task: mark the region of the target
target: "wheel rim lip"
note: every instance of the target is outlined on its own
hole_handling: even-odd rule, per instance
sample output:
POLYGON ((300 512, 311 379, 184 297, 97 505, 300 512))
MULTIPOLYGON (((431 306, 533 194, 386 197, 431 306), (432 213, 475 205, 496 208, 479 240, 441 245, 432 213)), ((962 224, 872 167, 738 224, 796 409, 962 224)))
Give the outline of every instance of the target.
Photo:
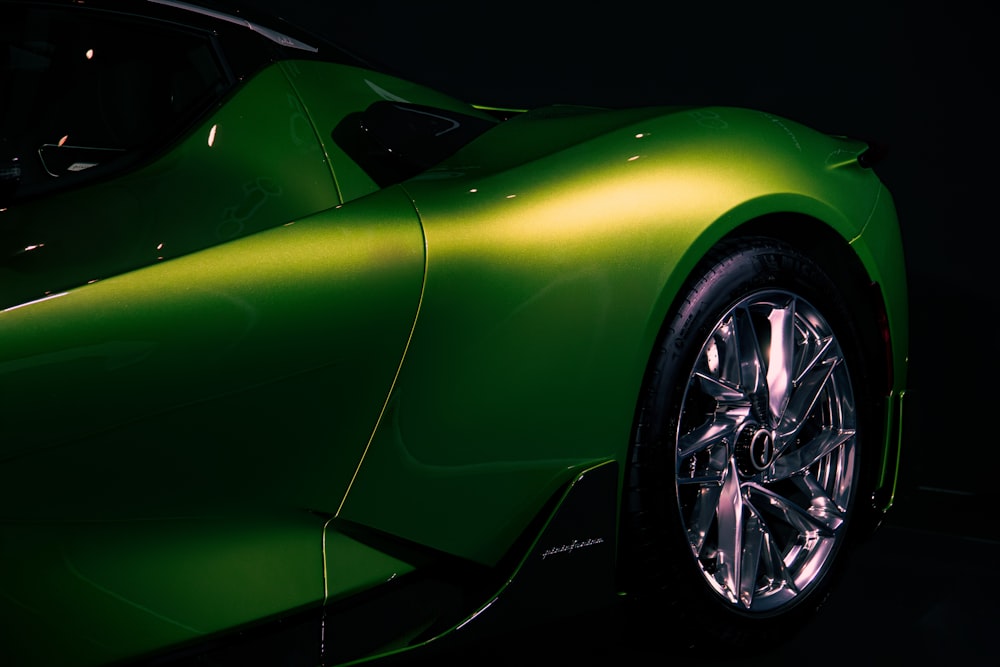
MULTIPOLYGON (((807 339, 830 339, 827 356, 838 360, 825 388, 817 395, 817 399, 800 421, 813 420, 851 435, 843 439, 830 453, 803 470, 796 481, 793 475, 768 476, 767 471, 776 468, 776 461, 793 453, 783 435, 759 418, 760 406, 748 401, 747 417, 738 423, 737 434, 749 434, 749 443, 757 443, 761 431, 774 440, 773 447, 787 449, 763 461, 758 471, 739 456, 740 448, 735 441, 727 448, 723 487, 730 487, 727 493, 719 493, 719 499, 739 499, 741 522, 734 523, 763 542, 751 560, 721 575, 720 561, 747 561, 747 553, 736 547, 741 541, 732 538, 727 549, 724 539, 705 530, 705 519, 697 520, 694 514, 705 509, 685 500, 692 485, 701 492, 710 485, 689 484, 689 456, 682 454, 684 415, 700 382, 697 365, 692 369, 681 399, 674 462, 675 495, 682 528, 701 576, 715 597, 736 611, 754 614, 777 613, 795 605, 817 588, 844 539, 845 519, 855 494, 857 445, 854 395, 843 354, 830 324, 813 305, 795 293, 779 290, 763 290, 746 295, 721 316, 703 342, 697 358, 706 359, 709 345, 735 313, 774 308, 783 303, 794 303, 793 329, 807 339), (826 513, 825 503, 829 503, 832 519, 820 517, 820 531, 808 525, 803 529, 770 506, 785 488, 797 485, 820 491, 820 503, 813 499, 800 509, 808 515, 826 513), (740 583, 731 575, 752 566, 753 584, 740 583), (761 565, 761 552, 773 559, 761 565)), ((721 505, 714 507, 716 525, 720 523, 721 505)))

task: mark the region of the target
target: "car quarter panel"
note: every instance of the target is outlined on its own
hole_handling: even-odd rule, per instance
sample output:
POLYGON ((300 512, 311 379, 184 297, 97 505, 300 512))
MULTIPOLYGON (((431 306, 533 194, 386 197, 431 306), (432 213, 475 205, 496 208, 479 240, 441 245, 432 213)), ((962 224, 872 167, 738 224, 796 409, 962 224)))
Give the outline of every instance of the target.
POLYGON ((874 176, 846 158, 863 150, 862 144, 824 136, 768 114, 720 108, 683 110, 637 118, 631 111, 617 129, 601 113, 576 119, 579 135, 594 137, 575 144, 560 136, 554 151, 544 149, 549 121, 519 117, 480 138, 440 167, 405 184, 421 213, 429 245, 427 286, 416 331, 388 410, 341 515, 484 563, 496 563, 551 495, 582 466, 597 460, 622 459, 629 442, 638 393, 655 337, 685 277, 710 245, 748 220, 776 212, 789 212, 830 225, 847 244, 867 223, 881 187, 874 176), (408 503, 386 506, 377 490, 387 483, 408 503), (518 145, 533 156, 529 162, 517 163, 518 145))

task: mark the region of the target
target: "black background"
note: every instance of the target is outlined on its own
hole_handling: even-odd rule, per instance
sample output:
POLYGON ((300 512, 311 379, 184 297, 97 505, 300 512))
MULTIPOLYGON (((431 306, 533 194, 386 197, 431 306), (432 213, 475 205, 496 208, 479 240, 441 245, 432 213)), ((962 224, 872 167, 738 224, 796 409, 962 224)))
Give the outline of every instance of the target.
POLYGON ((998 523, 984 507, 1000 459, 993 386, 998 378, 994 280, 996 221, 993 208, 997 120, 992 100, 997 74, 986 53, 993 50, 992 24, 982 12, 955 3, 913 4, 848 1, 837 3, 773 3, 686 2, 649 5, 631 0, 596 5, 511 1, 493 5, 446 2, 427 7, 398 0, 375 0, 360 6, 258 2, 381 61, 405 76, 478 104, 529 107, 558 102, 607 106, 717 104, 749 106, 795 119, 827 132, 877 139, 889 146, 889 158, 877 169, 895 197, 904 232, 911 291, 911 367, 906 409, 907 430, 899 502, 919 511, 947 506, 943 517, 927 515, 926 521, 955 521, 994 537, 998 523))

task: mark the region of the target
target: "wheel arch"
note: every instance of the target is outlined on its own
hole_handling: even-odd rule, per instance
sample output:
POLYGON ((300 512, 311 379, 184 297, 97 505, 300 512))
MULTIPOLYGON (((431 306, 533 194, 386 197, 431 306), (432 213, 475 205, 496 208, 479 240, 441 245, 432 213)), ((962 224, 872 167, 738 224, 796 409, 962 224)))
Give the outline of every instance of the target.
POLYGON ((865 466, 865 488, 870 489, 872 496, 866 519, 869 523, 867 532, 879 523, 890 504, 897 472, 899 437, 898 427, 900 408, 895 391, 896 383, 893 348, 894 340, 890 331, 888 311, 882 285, 871 276, 852 244, 832 227, 821 220, 798 213, 776 213, 753 219, 730 231, 719 242, 735 240, 750 236, 765 236, 783 240, 817 261, 833 280, 848 303, 853 304, 852 324, 862 321, 875 322, 876 326, 853 326, 852 335, 859 341, 859 351, 863 356, 862 380, 869 405, 870 427, 879 439, 872 438, 872 449, 879 451, 876 460, 865 466))
MULTIPOLYGON (((864 517, 866 526, 858 532, 867 535, 879 523, 889 503, 881 498, 887 489, 889 494, 895 479, 898 437, 892 421, 899 418, 891 406, 894 387, 892 341, 888 330, 887 309, 881 286, 874 280, 848 239, 831 223, 814 215, 797 211, 781 211, 757 215, 713 234, 714 227, 704 231, 702 244, 693 244, 691 249, 698 257, 685 266, 681 260, 682 275, 667 306, 660 309, 661 315, 647 358, 652 360, 669 324, 682 306, 687 294, 713 256, 713 250, 752 237, 766 237, 782 241, 814 259, 841 289, 847 301, 853 304, 855 319, 870 319, 879 323, 878 327, 854 327, 852 334, 858 339, 867 381, 870 424, 880 435, 873 450, 884 444, 875 460, 865 466, 863 488, 871 490, 873 502, 864 517)), ((635 440, 640 424, 640 405, 633 419, 631 442, 635 440)), ((641 387, 649 386, 651 369, 648 363, 641 387)), ((630 445, 621 473, 627 475, 629 458, 632 454, 630 445)), ((627 511, 626 502, 621 511, 627 511)))
MULTIPOLYGON (((820 219, 796 212, 761 215, 731 228, 704 245, 701 260, 692 263, 664 317, 643 385, 643 394, 656 387, 675 386, 668 371, 671 354, 682 354, 676 336, 701 338, 696 329, 686 329, 691 320, 669 333, 679 313, 692 312, 697 284, 713 283, 710 271, 746 241, 747 247, 788 246, 795 255, 805 256, 825 277, 820 281, 821 289, 807 291, 809 301, 828 317, 846 353, 852 381, 858 384, 854 397, 861 406, 859 432, 865 433, 858 491, 855 503, 856 517, 852 523, 859 528, 847 531, 847 540, 854 543, 870 533, 870 508, 866 506, 867 494, 884 481, 886 452, 881 447, 890 422, 884 407, 892 391, 892 378, 879 371, 887 367, 892 357, 883 332, 888 332, 881 289, 872 278, 873 274, 839 229, 820 219), (868 326, 871 317, 879 317, 880 326, 868 326)), ((637 443, 656 443, 657 416, 644 414, 649 405, 643 399, 636 408, 629 454, 624 467, 626 491, 620 518, 619 564, 618 585, 628 594, 641 602, 651 600, 660 607, 683 601, 669 592, 684 576, 682 565, 662 556, 676 552, 668 533, 661 533, 652 525, 662 516, 664 497, 656 491, 649 475, 661 472, 668 452, 661 447, 637 443), (656 595, 656 587, 666 585, 659 592, 668 594, 666 598, 656 595)), ((789 279, 789 265, 780 271, 789 279)))
POLYGON ((880 285, 872 278, 849 241, 828 224, 813 217, 797 213, 774 213, 750 220, 726 234, 719 242, 747 236, 768 236, 785 241, 816 260, 831 277, 849 299, 857 305, 857 314, 880 323, 878 329, 865 329, 858 332, 864 344, 870 368, 876 375, 871 378, 880 396, 892 392, 894 382, 891 349, 887 340, 888 333, 886 329, 887 310, 880 285))
POLYGON ((681 257, 679 276, 663 293, 672 295, 670 301, 659 309, 654 318, 648 356, 652 354, 664 328, 680 307, 688 289, 698 277, 713 249, 752 236, 770 237, 788 243, 817 261, 855 305, 858 316, 878 321, 879 327, 856 332, 863 342, 868 368, 878 374, 871 378, 878 395, 884 397, 893 392, 895 385, 892 340, 888 327, 888 311, 881 286, 869 272, 849 239, 833 224, 812 214, 798 211, 765 212, 732 225, 719 224, 704 231, 700 242, 692 243, 689 252, 690 262, 681 257))

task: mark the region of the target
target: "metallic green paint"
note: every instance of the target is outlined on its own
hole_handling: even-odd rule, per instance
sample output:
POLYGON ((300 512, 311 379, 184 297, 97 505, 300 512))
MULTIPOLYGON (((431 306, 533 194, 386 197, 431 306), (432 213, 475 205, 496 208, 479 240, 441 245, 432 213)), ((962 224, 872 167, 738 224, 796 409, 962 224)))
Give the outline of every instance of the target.
MULTIPOLYGON (((655 337, 695 260, 717 241, 748 221, 781 211, 819 220, 864 252, 872 279, 891 281, 890 320, 897 326, 907 318, 895 216, 875 175, 843 158, 861 153, 863 144, 824 136, 764 113, 734 109, 582 113, 547 144, 549 118, 519 117, 492 131, 442 165, 404 185, 420 209, 428 246, 427 284, 418 322, 390 408, 341 516, 483 563, 495 564, 549 495, 581 466, 605 458, 623 460, 633 422, 637 395, 655 337), (488 156, 507 153, 521 135, 528 137, 530 162, 512 165, 509 153, 496 167, 488 156), (392 505, 378 489, 387 480, 407 502, 392 505), (869 259, 867 237, 874 237, 878 255, 869 259), (444 419, 439 406, 450 406, 444 419)), ((907 349, 901 336, 895 352, 907 349)))
POLYGON ((4 633, 3 655, 25 665, 69 664, 98 665, 175 644, 188 642, 286 610, 317 603, 322 597, 322 568, 319 539, 323 519, 300 510, 268 515, 139 518, 119 520, 56 520, 28 523, 3 521, 0 544, 5 555, 0 620, 6 628, 18 628, 18 633, 4 633))
MULTIPOLYGON (((366 574, 379 560, 340 556, 338 542, 326 550, 328 581, 324 591, 322 536, 324 519, 313 517, 288 540, 289 523, 267 519, 276 511, 292 517, 310 510, 330 517, 338 508, 389 391, 415 316, 423 270, 423 242, 413 209, 396 189, 374 194, 360 212, 347 207, 93 284, 0 314, 3 432, 0 477, 0 522, 5 563, 35 552, 21 530, 44 539, 38 548, 51 557, 31 559, 0 577, 0 596, 15 605, 30 604, 41 628, 63 625, 94 646, 94 664, 245 623, 385 579, 392 573, 383 571, 374 581, 366 574), (207 618, 150 624, 96 611, 95 598, 133 600, 132 588, 97 579, 93 585, 58 587, 59 600, 26 599, 22 582, 78 580, 61 531, 93 552, 103 544, 106 567, 115 570, 131 562, 144 573, 138 583, 155 583, 173 567, 182 567, 185 596, 233 586, 246 599, 228 613, 200 604, 207 618), (246 551, 220 536, 221 555, 198 526, 209 522, 222 537, 237 518, 251 541, 246 551), (297 585, 252 572, 265 565, 257 550, 276 550, 274 567, 286 568, 297 585), (135 626, 127 644, 106 642, 106 637, 135 626), (89 609, 92 628, 66 620, 89 609)), ((128 612, 141 618, 176 614, 157 611, 165 602, 155 589, 143 590, 128 612)), ((83 665, 86 653, 69 642, 66 653, 83 665)))

